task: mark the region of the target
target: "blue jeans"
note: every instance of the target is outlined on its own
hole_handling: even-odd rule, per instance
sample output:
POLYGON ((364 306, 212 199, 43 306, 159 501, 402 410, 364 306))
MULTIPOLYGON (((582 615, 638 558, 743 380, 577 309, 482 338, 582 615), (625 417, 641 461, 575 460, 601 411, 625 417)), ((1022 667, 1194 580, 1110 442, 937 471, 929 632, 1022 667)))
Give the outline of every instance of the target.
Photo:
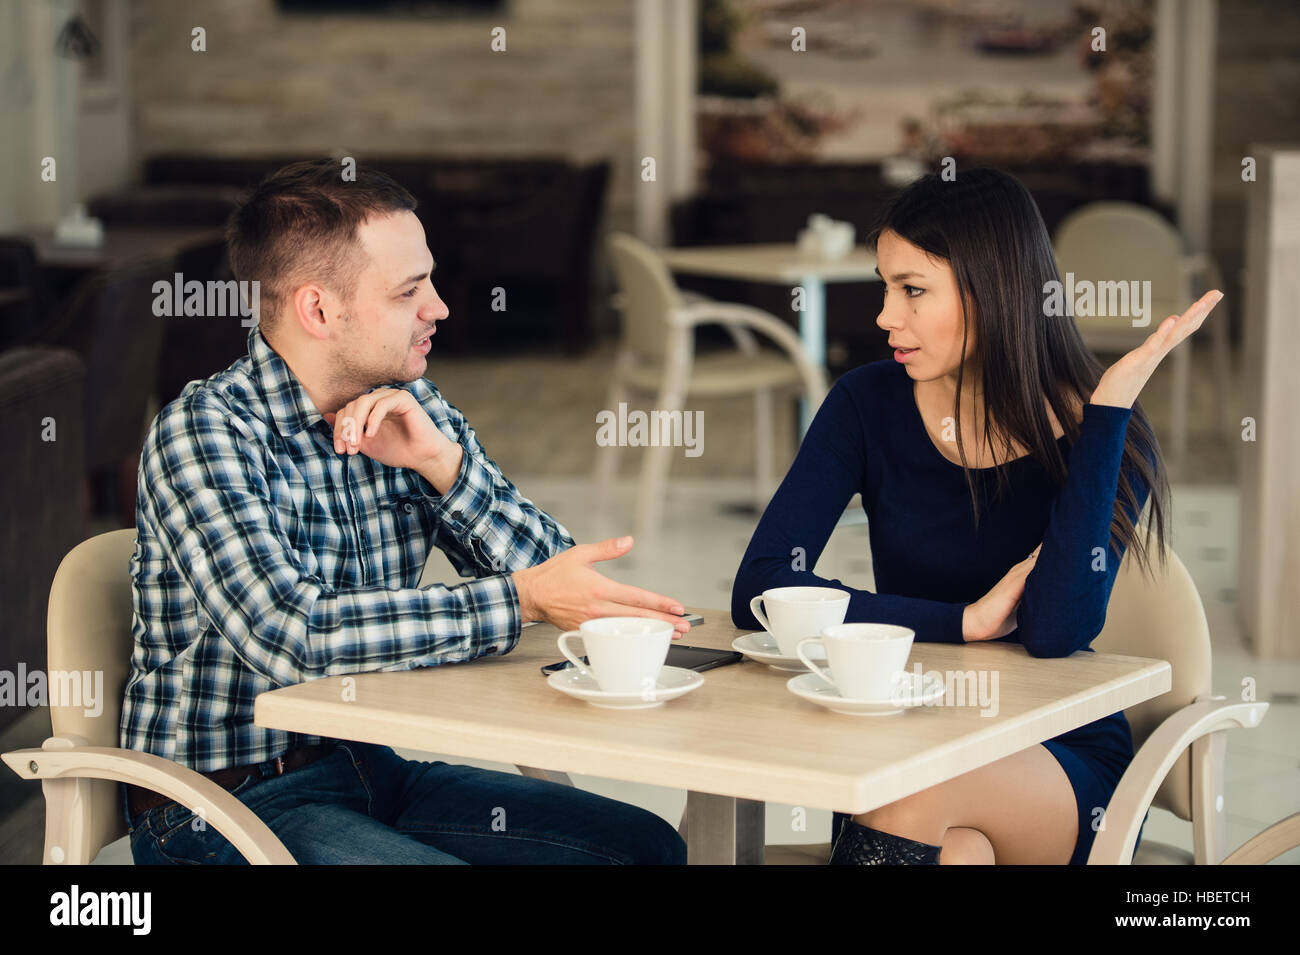
MULTIPOLYGON (((401 759, 390 747, 344 741, 333 752, 290 773, 258 779, 251 775, 230 791, 267 824, 299 864, 685 864, 686 845, 671 825, 649 811, 574 788, 518 775, 450 764, 401 759)), ((245 860, 216 829, 173 801, 129 818, 132 854, 136 864, 247 864, 245 860)))

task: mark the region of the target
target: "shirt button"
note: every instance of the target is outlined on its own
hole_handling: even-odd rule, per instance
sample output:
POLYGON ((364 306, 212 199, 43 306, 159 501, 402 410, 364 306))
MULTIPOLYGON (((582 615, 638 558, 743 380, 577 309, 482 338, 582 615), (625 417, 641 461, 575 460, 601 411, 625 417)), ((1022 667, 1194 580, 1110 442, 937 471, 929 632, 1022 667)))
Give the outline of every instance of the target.
POLYGON ((201 546, 196 546, 192 548, 190 553, 192 558, 200 558, 203 554, 203 550, 201 546))
POLYGON ((409 502, 405 502, 403 506, 404 511, 408 514, 413 512, 414 508, 413 504, 409 502))
POLYGON ((453 519, 458 521, 462 519, 462 513, 457 510, 452 512, 451 516, 453 519))

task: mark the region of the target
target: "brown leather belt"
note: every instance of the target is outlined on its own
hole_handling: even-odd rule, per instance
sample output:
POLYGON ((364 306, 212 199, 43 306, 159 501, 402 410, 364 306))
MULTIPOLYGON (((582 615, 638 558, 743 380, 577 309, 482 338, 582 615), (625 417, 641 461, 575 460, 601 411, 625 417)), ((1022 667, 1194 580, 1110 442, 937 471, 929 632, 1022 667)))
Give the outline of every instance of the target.
MULTIPOLYGON (((273 765, 268 772, 263 772, 264 763, 254 763, 232 768, 200 773, 227 790, 233 789, 250 775, 258 779, 275 777, 294 771, 334 751, 338 744, 333 741, 294 748, 270 761, 273 765)), ((170 797, 132 785, 127 783, 128 795, 128 808, 132 817, 173 801, 170 797)))

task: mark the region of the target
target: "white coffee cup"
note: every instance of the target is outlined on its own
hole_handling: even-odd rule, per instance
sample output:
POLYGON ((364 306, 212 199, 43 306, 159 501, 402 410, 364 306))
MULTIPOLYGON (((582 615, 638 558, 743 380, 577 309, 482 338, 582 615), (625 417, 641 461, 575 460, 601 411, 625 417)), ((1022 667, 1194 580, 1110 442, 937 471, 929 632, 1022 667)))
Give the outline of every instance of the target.
POLYGON ((616 693, 653 693, 666 658, 674 630, 672 623, 641 617, 607 617, 583 621, 578 630, 562 633, 557 640, 560 651, 581 671, 593 678, 602 691, 616 693), (573 637, 582 637, 589 666, 565 645, 573 637))
POLYGON ((914 638, 914 630, 903 626, 874 623, 849 623, 826 627, 820 636, 802 639, 795 650, 802 662, 833 685, 844 699, 881 701, 891 699, 897 691, 901 674, 906 677, 906 665, 914 638), (806 652, 807 648, 816 644, 824 646, 829 673, 812 662, 806 652))
POLYGON ((751 611, 777 643, 781 653, 788 657, 793 657, 799 641, 807 637, 819 635, 826 627, 842 623, 848 610, 850 593, 834 588, 796 586, 770 589, 753 598, 750 605, 751 611))

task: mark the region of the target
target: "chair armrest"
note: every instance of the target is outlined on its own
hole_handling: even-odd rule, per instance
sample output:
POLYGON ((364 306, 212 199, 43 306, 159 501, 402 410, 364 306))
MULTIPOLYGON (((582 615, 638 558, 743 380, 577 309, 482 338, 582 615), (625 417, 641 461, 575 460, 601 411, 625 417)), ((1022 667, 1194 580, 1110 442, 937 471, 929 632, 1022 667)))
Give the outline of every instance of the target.
MULTIPOLYGON (((694 291, 678 289, 678 296, 685 305, 693 305, 715 301, 708 296, 694 291)), ((626 306, 627 299, 626 294, 620 291, 610 294, 610 305, 617 310, 623 310, 626 306)))
POLYGON ((1241 864, 1256 865, 1267 864, 1280 855, 1300 845, 1300 813, 1296 813, 1278 822, 1253 837, 1224 859, 1222 864, 1227 865, 1241 864))
POLYGON ((1141 823, 1158 789, 1175 761, 1192 742, 1204 736, 1230 728, 1258 726, 1270 704, 1263 702, 1238 703, 1215 697, 1199 700, 1180 709, 1161 723, 1138 751, 1119 783, 1103 815, 1103 828, 1097 833, 1087 864, 1129 864, 1132 860, 1141 823))
POLYGON ((717 322, 729 328, 756 330, 776 342, 794 362, 799 369, 813 412, 826 395, 825 370, 811 362, 798 335, 787 325, 772 314, 748 305, 710 301, 682 306, 671 311, 668 317, 669 322, 680 327, 688 327, 717 322))
POLYGON ((0 754, 0 758, 21 778, 43 780, 104 779, 135 785, 159 793, 195 810, 220 833, 252 864, 296 864, 294 858, 266 824, 232 794, 198 772, 156 755, 128 749, 91 746, 82 738, 70 735, 47 738, 40 749, 26 749, 0 754))

